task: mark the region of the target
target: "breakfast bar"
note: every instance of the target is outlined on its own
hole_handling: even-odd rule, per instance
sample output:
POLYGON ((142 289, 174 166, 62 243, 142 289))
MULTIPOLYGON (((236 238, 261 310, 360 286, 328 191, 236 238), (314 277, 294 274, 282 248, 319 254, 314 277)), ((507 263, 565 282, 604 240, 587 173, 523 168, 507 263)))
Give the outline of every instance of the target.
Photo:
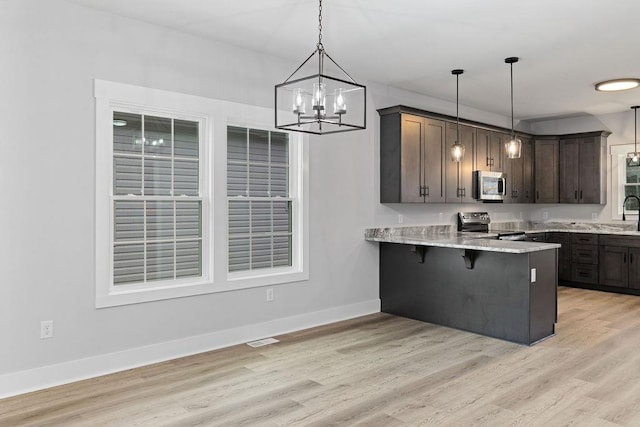
POLYGON ((552 243, 495 240, 493 234, 447 232, 434 227, 397 227, 393 228, 374 228, 365 230, 365 239, 380 244, 380 289, 381 311, 392 314, 468 331, 530 346, 555 334, 557 317, 557 251, 560 245, 552 243))

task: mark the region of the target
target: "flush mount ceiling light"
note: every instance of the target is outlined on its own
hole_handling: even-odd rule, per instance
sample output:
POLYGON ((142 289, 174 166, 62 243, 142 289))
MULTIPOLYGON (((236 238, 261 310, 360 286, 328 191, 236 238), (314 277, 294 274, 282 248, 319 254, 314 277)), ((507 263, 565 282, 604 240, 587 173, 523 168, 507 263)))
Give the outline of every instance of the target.
POLYGON ((344 69, 333 60, 325 50, 322 41, 322 0, 319 0, 318 28, 319 32, 318 41, 314 51, 284 82, 275 86, 275 128, 315 134, 325 134, 357 130, 366 128, 366 87, 357 83, 344 69), (298 77, 306 72, 301 70, 316 56, 318 61, 317 73, 298 77), (340 76, 330 76, 325 70, 325 59, 328 59, 327 64, 338 72, 340 76))
POLYGON ((461 69, 455 69, 450 72, 456 76, 456 139, 454 143, 451 147, 451 160, 454 162, 461 162, 464 156, 465 150, 465 146, 460 143, 459 122, 459 76, 465 71, 461 69))
POLYGON ((509 57, 505 59, 505 63, 510 64, 510 72, 511 94, 511 137, 509 141, 505 143, 505 146, 507 157, 511 159, 520 158, 521 156, 522 141, 515 136, 514 127, 514 119, 513 96, 513 64, 519 61, 519 57, 509 57))
POLYGON ((631 152, 627 153, 627 159, 629 159, 633 162, 637 163, 640 158, 640 154, 637 149, 637 110, 640 106, 631 106, 633 107, 629 107, 634 110, 634 152, 631 152))
POLYGON ((600 82, 594 85, 596 91, 610 92, 627 90, 635 88, 640 85, 640 79, 632 78, 620 78, 622 79, 617 79, 600 82))

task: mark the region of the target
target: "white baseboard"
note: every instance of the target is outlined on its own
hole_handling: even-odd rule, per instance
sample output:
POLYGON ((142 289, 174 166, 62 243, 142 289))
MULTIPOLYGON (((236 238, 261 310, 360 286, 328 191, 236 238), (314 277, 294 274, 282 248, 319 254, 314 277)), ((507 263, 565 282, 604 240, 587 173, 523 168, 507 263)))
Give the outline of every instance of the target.
POLYGON ((274 320, 262 323, 249 325, 171 341, 66 362, 17 372, 0 375, 0 399, 21 394, 142 366, 252 341, 270 336, 274 336, 374 313, 380 312, 380 299, 368 301, 274 320))

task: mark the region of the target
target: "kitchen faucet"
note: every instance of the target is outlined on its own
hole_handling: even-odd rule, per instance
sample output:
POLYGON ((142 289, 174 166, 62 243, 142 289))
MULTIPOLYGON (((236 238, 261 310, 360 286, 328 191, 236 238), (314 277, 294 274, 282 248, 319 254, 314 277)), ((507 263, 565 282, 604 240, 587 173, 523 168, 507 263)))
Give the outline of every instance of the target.
MULTIPOLYGON (((626 196, 623 202, 623 207, 622 220, 625 221, 625 216, 624 211, 626 203, 628 199, 633 198, 638 202, 639 208, 640 206, 640 198, 635 195, 630 195, 626 196)), ((640 231, 640 211, 638 220, 637 231, 640 231)))

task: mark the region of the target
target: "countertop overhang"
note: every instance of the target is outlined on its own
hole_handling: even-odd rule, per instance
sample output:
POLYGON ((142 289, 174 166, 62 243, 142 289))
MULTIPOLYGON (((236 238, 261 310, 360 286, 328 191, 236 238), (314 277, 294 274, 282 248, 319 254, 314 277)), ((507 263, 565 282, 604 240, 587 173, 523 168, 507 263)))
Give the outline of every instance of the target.
POLYGON ((449 232, 427 227, 388 227, 384 228, 370 228, 365 230, 365 240, 369 241, 412 245, 484 251, 521 254, 560 248, 561 244, 551 243, 502 240, 496 240, 497 233, 449 232))

